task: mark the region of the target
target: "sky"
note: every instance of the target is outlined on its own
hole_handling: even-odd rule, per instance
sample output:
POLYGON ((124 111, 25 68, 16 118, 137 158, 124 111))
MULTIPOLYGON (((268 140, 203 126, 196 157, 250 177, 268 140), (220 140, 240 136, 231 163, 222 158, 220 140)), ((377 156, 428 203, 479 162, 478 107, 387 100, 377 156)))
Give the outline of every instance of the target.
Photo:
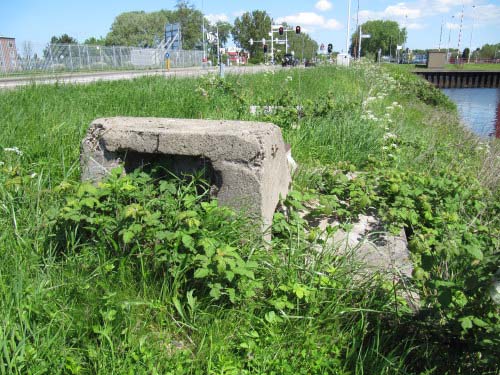
MULTIPOLYGON (((466 47, 476 48, 486 43, 500 43, 500 0, 412 0, 407 2, 386 0, 351 0, 351 11, 350 34, 355 30, 356 24, 375 19, 395 20, 408 29, 408 39, 406 47, 413 49, 458 47, 462 50, 466 47)), ((92 36, 99 37, 107 34, 115 17, 124 11, 143 10, 147 12, 175 8, 176 0, 89 0, 79 1, 57 0, 3 0, 0 4, 0 36, 15 37, 19 50, 24 41, 30 41, 37 46, 44 46, 53 35, 68 34, 81 42, 92 36)), ((264 10, 272 17, 275 23, 286 22, 292 26, 298 25, 320 44, 332 43, 335 51, 345 50, 349 0, 288 0, 284 1, 262 0, 191 0, 190 3, 203 12, 210 21, 221 20, 231 22, 246 11, 264 10)))

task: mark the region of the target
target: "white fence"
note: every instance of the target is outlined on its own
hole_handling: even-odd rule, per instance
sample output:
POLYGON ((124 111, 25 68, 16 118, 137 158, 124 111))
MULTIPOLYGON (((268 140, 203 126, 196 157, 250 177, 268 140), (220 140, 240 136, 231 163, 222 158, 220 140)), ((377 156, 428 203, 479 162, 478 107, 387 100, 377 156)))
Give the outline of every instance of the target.
MULTIPOLYGON (((70 71, 83 71, 133 69, 156 69, 165 67, 165 49, 110 46, 103 46, 68 44, 50 44, 44 47, 41 52, 35 53, 35 49, 32 44, 24 43, 22 53, 18 51, 14 63, 9 65, 0 65, 0 74, 19 74, 33 72, 48 73, 70 71)), ((169 51, 170 56, 171 68, 201 66, 203 51, 169 51)))

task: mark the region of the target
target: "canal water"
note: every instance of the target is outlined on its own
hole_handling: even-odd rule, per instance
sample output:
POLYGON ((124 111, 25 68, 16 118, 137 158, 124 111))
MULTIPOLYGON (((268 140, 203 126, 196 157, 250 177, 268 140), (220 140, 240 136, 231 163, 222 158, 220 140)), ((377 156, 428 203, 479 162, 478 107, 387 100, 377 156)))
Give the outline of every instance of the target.
POLYGON ((443 89, 443 91, 452 101, 456 103, 459 113, 464 123, 468 125, 474 133, 482 137, 493 137, 500 138, 500 89, 490 88, 459 88, 455 89, 443 89))

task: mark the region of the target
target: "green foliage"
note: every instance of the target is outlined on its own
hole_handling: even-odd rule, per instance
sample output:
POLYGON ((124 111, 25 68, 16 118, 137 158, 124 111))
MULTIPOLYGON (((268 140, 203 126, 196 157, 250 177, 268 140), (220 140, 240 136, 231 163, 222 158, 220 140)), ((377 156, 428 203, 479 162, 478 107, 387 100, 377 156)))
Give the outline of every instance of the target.
POLYGON ((465 176, 459 171, 447 170, 435 176, 425 172, 402 171, 392 167, 393 159, 386 162, 376 162, 367 171, 352 178, 347 178, 353 169, 353 165, 340 165, 335 171, 327 170, 314 182, 320 194, 319 201, 321 205, 315 210, 316 214, 334 215, 340 220, 355 219, 359 213, 369 213, 375 211, 392 232, 398 233, 403 227, 408 235, 410 249, 415 266, 414 281, 421 298, 422 307, 420 319, 413 321, 423 327, 439 322, 441 339, 446 340, 451 336, 457 341, 467 345, 481 357, 484 365, 494 361, 500 330, 500 314, 489 293, 493 275, 497 271, 500 242, 499 206, 472 176, 465 176))
POLYGON ((495 58, 500 58, 500 47, 500 43, 495 43, 497 44, 486 44, 479 48, 473 53, 473 57, 490 59, 495 58))
POLYGON ((176 10, 162 10, 154 12, 135 11, 122 13, 116 17, 106 38, 106 45, 138 46, 145 47, 155 47, 159 41, 164 39, 165 24, 180 22, 182 31, 182 45, 183 49, 193 49, 201 45, 201 29, 203 16, 201 12, 185 1, 179 1, 176 6, 176 10))
POLYGON ((106 39, 103 37, 95 38, 97 37, 89 37, 91 38, 87 38, 84 42, 84 44, 89 45, 103 45, 103 47, 106 43, 106 39))
POLYGON ((76 186, 73 194, 66 194, 66 203, 55 218, 59 248, 64 249, 72 241, 101 250, 106 257, 129 256, 139 259, 141 266, 164 276, 172 298, 182 298, 189 292, 202 297, 209 295, 216 301, 227 300, 233 303, 240 301, 243 294, 247 297, 254 293, 261 283, 255 282, 254 270, 258 264, 248 257, 250 246, 240 245, 239 232, 244 229, 245 220, 237 220, 235 215, 229 209, 218 206, 216 201, 207 202, 208 186, 196 178, 188 184, 174 178, 157 180, 142 171, 122 177, 122 169, 112 170, 111 176, 96 187, 88 183, 76 186))
POLYGON ((58 36, 53 36, 50 41, 51 44, 76 44, 79 42, 74 38, 72 37, 67 34, 62 34, 61 36, 57 37, 58 36))
POLYGON ((221 21, 217 21, 216 24, 212 25, 206 26, 206 28, 215 34, 218 32, 220 45, 222 47, 226 46, 227 43, 231 33, 233 27, 229 22, 221 21))
MULTIPOLYGON (((381 47, 383 55, 390 55, 390 47, 394 52, 397 44, 401 45, 405 43, 407 36, 406 28, 400 28, 398 22, 387 20, 374 20, 372 21, 367 21, 361 25, 362 33, 364 34, 368 34, 372 37, 363 39, 361 43, 362 46, 361 53, 364 57, 367 53, 376 54, 381 47)), ((350 51, 357 51, 359 44, 359 30, 356 30, 351 37, 350 51)))
POLYGON ((258 55, 261 62, 263 59, 263 46, 261 41, 264 37, 267 40, 272 21, 270 16, 265 11, 255 10, 251 12, 245 12, 242 16, 235 19, 233 28, 231 32, 236 45, 250 52, 250 55, 256 58, 258 55), (253 39, 254 43, 252 46, 249 41, 253 39))
POLYGON ((83 85, 35 85, 0 93, 0 194, 0 367, 6 373, 31 373, 290 374, 499 373, 495 354, 498 332, 498 305, 487 295, 492 275, 498 267, 498 190, 495 186, 498 155, 495 142, 478 141, 463 131, 443 95, 396 67, 355 64, 349 69, 330 67, 286 70, 253 75, 227 75, 224 80, 211 76, 195 79, 150 78, 83 85), (79 182, 79 144, 93 118, 119 115, 272 121, 281 127, 299 165, 293 188, 274 218, 272 243, 265 245, 248 222, 208 200, 205 184, 139 172, 123 177, 117 171, 98 187, 79 182), (388 229, 406 229, 416 267, 413 280, 361 273, 356 263, 328 243, 337 227, 322 231, 303 218, 305 211, 312 211, 307 220, 323 215, 343 220, 343 228, 360 213, 379 213, 388 229), (414 315, 403 296, 405 292, 419 292, 421 299, 420 313, 414 315), (281 107, 273 112, 249 114, 249 105, 281 107), (493 181, 485 184, 485 169, 493 181))

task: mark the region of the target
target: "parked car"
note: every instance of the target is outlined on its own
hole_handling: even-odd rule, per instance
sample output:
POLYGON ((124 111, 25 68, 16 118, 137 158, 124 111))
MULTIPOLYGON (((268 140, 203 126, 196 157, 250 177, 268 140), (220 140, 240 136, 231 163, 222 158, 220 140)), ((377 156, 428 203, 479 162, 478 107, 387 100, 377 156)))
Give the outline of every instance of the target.
POLYGON ((285 54, 282 61, 282 65, 283 67, 290 66, 297 66, 299 62, 297 58, 296 60, 292 54, 285 54))

